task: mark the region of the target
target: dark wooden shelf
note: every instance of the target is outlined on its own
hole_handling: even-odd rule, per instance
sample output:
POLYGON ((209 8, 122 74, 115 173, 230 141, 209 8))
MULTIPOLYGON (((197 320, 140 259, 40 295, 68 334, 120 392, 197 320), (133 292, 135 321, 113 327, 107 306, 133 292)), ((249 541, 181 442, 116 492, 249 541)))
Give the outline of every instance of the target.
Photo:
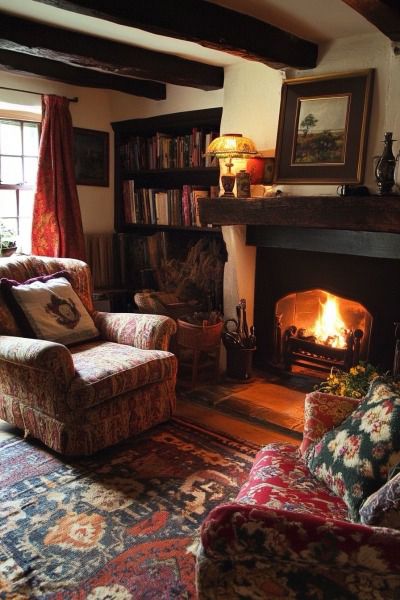
POLYGON ((198 227, 167 225, 144 224, 136 223, 126 223, 119 232, 121 233, 125 233, 143 231, 145 235, 149 235, 154 232, 161 231, 183 231, 194 232, 204 234, 216 234, 221 232, 221 228, 217 226, 209 227, 198 227))
POLYGON ((139 178, 143 176, 155 175, 174 174, 185 174, 185 175, 198 172, 203 173, 214 174, 219 173, 219 167, 208 167, 200 166, 198 167, 186 167, 176 168, 154 169, 128 170, 124 170, 122 175, 122 179, 130 179, 139 178))
POLYGON ((382 196, 296 196, 282 195, 282 196, 262 198, 199 198, 199 215, 201 223, 217 225, 236 225, 236 224, 318 228, 396 233, 400 233, 400 195, 382 196))

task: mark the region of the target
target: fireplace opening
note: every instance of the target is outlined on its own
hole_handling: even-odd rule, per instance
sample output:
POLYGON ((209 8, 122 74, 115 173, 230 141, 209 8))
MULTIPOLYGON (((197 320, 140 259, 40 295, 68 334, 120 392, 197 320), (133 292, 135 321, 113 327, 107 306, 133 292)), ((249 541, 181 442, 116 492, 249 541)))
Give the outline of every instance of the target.
POLYGON ((322 289, 314 289, 287 294, 276 302, 274 320, 275 324, 274 335, 273 363, 287 371, 310 369, 325 372, 334 367, 347 370, 362 360, 368 360, 372 317, 368 310, 359 302, 339 296, 322 289))
MULTIPOLYGON (((257 349, 254 359, 254 366, 261 370, 274 371, 277 363, 284 365, 283 348, 285 333, 293 325, 297 331, 290 343, 294 354, 299 346, 302 353, 306 354, 307 338, 313 326, 307 312, 317 312, 329 297, 339 300, 339 311, 346 330, 355 333, 357 329, 363 332, 360 342, 359 357, 383 371, 390 371, 393 366, 395 343, 395 323, 400 321, 400 259, 394 259, 350 254, 263 247, 257 239, 254 315, 254 322, 257 341, 257 349), (276 343, 280 331, 281 341, 276 343), (280 318, 279 330, 277 322, 280 318)), ((319 355, 322 346, 321 358, 328 360, 326 368, 335 363, 339 355, 339 362, 345 360, 335 348, 310 340, 318 345, 317 351, 309 353, 319 355)), ((294 365, 298 357, 293 355, 291 359, 292 372, 294 365)), ((326 375, 320 371, 320 379, 326 375)))

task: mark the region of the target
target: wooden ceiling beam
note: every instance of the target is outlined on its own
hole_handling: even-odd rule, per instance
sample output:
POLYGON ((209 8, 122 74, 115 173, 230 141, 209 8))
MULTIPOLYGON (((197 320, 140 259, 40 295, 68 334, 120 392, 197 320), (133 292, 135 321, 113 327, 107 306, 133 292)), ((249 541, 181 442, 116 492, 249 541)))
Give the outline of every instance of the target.
POLYGON ((316 66, 318 48, 316 44, 302 39, 260 20, 202 0, 142 0, 111 2, 107 0, 35 0, 51 6, 102 19, 173 38, 194 42, 206 47, 214 49, 266 64, 275 68, 289 67, 310 69, 316 66))
POLYGON ((122 77, 93 70, 70 66, 59 62, 6 50, 0 50, 0 69, 24 75, 37 76, 74 85, 113 90, 127 93, 133 95, 158 100, 166 99, 166 84, 151 81, 122 77))
POLYGON ((391 40, 396 42, 400 41, 400 5, 399 0, 342 0, 349 6, 360 14, 371 23, 375 26, 391 40))
POLYGON ((113 41, 31 21, 0 12, 0 49, 65 63, 73 67, 83 67, 122 77, 138 78, 209 90, 220 89, 223 85, 224 68, 209 65, 113 41))

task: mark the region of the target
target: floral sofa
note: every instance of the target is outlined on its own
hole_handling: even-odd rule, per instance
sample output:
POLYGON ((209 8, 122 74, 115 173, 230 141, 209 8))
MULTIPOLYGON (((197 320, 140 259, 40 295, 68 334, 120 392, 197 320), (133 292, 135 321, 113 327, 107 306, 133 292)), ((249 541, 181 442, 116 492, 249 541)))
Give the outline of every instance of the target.
MULTIPOLYGON (((89 268, 84 262, 72 259, 31 256, 16 256, 0 259, 0 417, 63 455, 88 455, 116 443, 170 418, 175 408, 176 358, 168 349, 170 337, 176 330, 176 322, 165 316, 124 313, 95 312, 93 308, 91 274, 89 268), (10 288, 32 279, 51 280, 60 272, 68 277, 61 280, 71 287, 77 299, 64 312, 65 317, 80 301, 95 334, 91 339, 68 345, 61 343, 26 336, 17 314, 11 308, 4 293, 10 288)), ((62 310, 55 294, 56 310, 62 310)), ((60 313, 53 321, 62 322, 60 313)))
MULTIPOLYGON (((382 485, 361 504, 361 496, 355 501, 359 508, 357 520, 350 520, 349 508, 354 500, 336 486, 346 478, 344 465, 356 465, 354 448, 357 436, 348 431, 355 426, 368 430, 367 441, 378 437, 374 451, 379 463, 380 473, 386 482, 387 470, 383 469, 383 450, 388 447, 394 461, 400 461, 398 427, 400 398, 390 390, 386 394, 383 382, 377 382, 373 393, 362 411, 363 401, 316 392, 308 394, 305 401, 305 426, 301 447, 284 443, 273 443, 261 449, 257 455, 248 478, 234 501, 218 505, 207 516, 202 526, 196 566, 196 577, 199 600, 273 600, 277 599, 362 600, 400 599, 400 570, 398 560, 400 553, 400 474, 382 485), (310 469, 315 461, 321 462, 327 449, 341 466, 342 474, 331 466, 322 473, 319 464, 312 473, 310 469), (382 418, 378 426, 377 411, 382 418), (395 434, 389 441, 389 431, 395 434), (386 506, 382 509, 382 498, 386 506)), ((359 460, 359 469, 367 471, 367 461, 359 460)), ((349 491, 359 493, 359 487, 353 483, 349 491)))

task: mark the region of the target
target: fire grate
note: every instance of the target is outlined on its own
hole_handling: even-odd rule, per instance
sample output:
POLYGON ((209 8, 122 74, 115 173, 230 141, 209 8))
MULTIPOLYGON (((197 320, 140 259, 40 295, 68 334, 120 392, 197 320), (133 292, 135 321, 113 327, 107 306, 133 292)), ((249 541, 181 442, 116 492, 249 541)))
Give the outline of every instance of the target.
POLYGON ((284 331, 283 339, 278 315, 276 321, 276 334, 275 347, 277 350, 276 362, 283 365, 283 368, 288 371, 292 370, 293 365, 325 371, 329 371, 333 366, 343 370, 348 370, 359 362, 360 358, 361 340, 364 334, 362 330, 358 329, 348 332, 346 338, 346 346, 343 348, 337 348, 329 345, 330 340, 325 344, 317 343, 314 336, 303 337, 303 330, 292 325, 284 331))

